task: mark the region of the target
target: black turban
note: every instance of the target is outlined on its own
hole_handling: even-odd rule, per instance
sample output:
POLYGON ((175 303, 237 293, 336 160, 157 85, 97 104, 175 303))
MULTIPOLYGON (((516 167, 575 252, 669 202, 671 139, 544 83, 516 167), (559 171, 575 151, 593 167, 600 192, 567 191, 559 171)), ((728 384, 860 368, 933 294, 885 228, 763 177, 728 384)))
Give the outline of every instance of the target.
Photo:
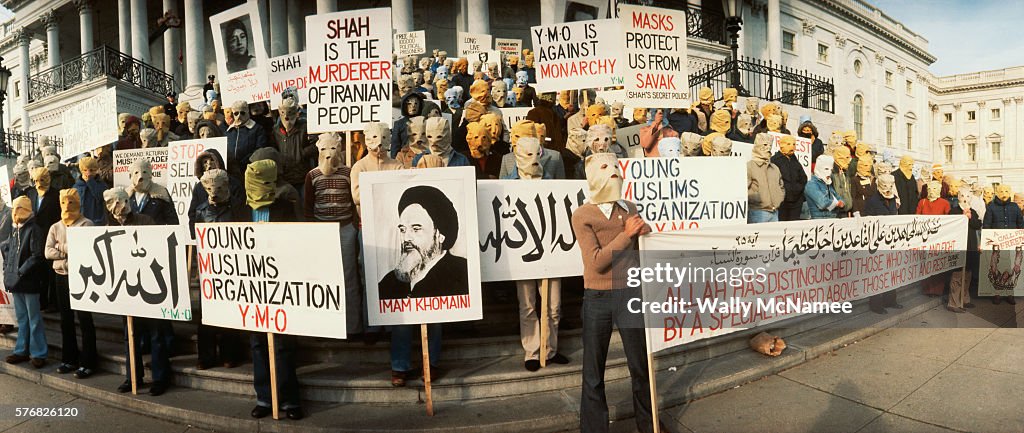
POLYGON ((428 214, 433 222, 435 227, 445 238, 441 246, 442 250, 450 250, 457 238, 459 229, 458 220, 458 215, 453 204, 441 190, 431 186, 420 185, 409 188, 404 191, 398 203, 398 210, 400 215, 408 206, 415 204, 420 205, 428 214))

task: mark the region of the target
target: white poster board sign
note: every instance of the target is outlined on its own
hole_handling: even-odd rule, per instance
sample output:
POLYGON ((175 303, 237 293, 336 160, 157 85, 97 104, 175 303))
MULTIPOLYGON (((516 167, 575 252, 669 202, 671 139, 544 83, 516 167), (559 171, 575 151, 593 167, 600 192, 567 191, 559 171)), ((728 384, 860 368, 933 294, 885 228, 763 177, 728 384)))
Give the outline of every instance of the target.
MULTIPOLYGON (((227 137, 222 137, 213 138, 175 141, 168 144, 167 151, 168 160, 165 185, 172 198, 179 222, 184 227, 188 227, 189 220, 187 212, 192 200, 192 195, 195 185, 199 183, 199 179, 195 175, 195 161, 197 156, 204 151, 210 149, 216 150, 220 155, 227 155, 227 137)), ((185 239, 189 244, 193 243, 191 236, 185 239)))
POLYGON ((978 284, 978 295, 986 297, 998 295, 1003 296, 1024 296, 1024 285, 1020 278, 1020 270, 1024 261, 1024 229, 986 229, 981 231, 980 246, 980 252, 978 284))
POLYGON ((203 324, 249 331, 343 339, 347 336, 345 290, 339 230, 336 225, 319 223, 234 223, 212 224, 196 224, 197 263, 199 274, 203 324))
POLYGON ((731 157, 653 157, 620 159, 618 163, 623 180, 622 199, 636 203, 639 215, 649 224, 654 232, 679 231, 698 228, 726 225, 746 224, 748 207, 746 168, 747 160, 731 157))
POLYGON ((68 272, 71 308, 75 310, 150 318, 187 321, 192 319, 190 294, 187 274, 184 243, 187 234, 180 226, 150 225, 143 226, 72 227, 67 230, 68 260, 68 272))
POLYGON ((480 259, 475 172, 474 167, 448 167, 440 168, 361 173, 360 189, 363 218, 363 237, 368 317, 370 326, 433 323, 482 319, 480 259))
POLYGON ((363 130, 367 123, 376 122, 391 123, 392 87, 392 45, 391 8, 377 8, 306 16, 306 53, 309 63, 307 128, 310 133, 363 130))
MULTIPOLYGON (((210 21, 220 85, 220 96, 222 101, 229 101, 226 105, 238 100, 244 100, 251 103, 270 99, 270 90, 267 67, 268 57, 266 51, 265 36, 257 0, 249 0, 245 3, 210 17, 210 21)), ((136 37, 146 37, 146 35, 136 35, 136 37)))
POLYGON ((510 55, 516 55, 521 57, 522 47, 523 43, 522 39, 502 38, 494 38, 494 49, 501 53, 503 59, 510 55))
POLYGON ((118 186, 123 187, 127 190, 131 191, 130 168, 131 164, 138 160, 150 160, 152 171, 152 181, 163 186, 167 186, 168 152, 168 148, 144 148, 140 149, 117 150, 113 152, 114 168, 114 187, 118 186))
POLYGON ((571 225, 572 212, 587 201, 588 188, 585 180, 479 180, 477 184, 477 196, 480 238, 481 273, 483 281, 497 281, 551 278, 582 275, 582 260, 571 225))
MULTIPOLYGON (((795 140, 795 156, 809 179, 812 177, 811 166, 811 162, 813 141, 807 138, 797 136, 793 136, 795 140)), ((773 155, 779 151, 779 140, 787 134, 768 132, 772 139, 772 145, 771 154, 773 155)))
POLYGON ((640 129, 647 125, 635 125, 616 129, 616 140, 626 149, 627 153, 630 158, 643 158, 644 154, 642 146, 640 144, 640 129))
POLYGON ((690 103, 687 60, 686 11, 619 4, 619 17, 625 60, 623 74, 628 98, 643 107, 670 108, 688 107, 690 103))
POLYGON ((271 107, 275 109, 281 105, 283 91, 290 87, 294 88, 298 97, 298 104, 307 104, 308 68, 305 52, 298 52, 269 59, 268 77, 271 89, 270 101, 271 107))
POLYGON ((507 142, 509 141, 509 133, 514 125, 520 121, 525 119, 528 113, 533 107, 508 107, 500 109, 503 119, 504 126, 502 134, 503 138, 502 139, 507 142))
POLYGON ((492 46, 492 36, 488 34, 476 34, 458 31, 457 49, 458 57, 472 58, 478 53, 490 51, 492 46))
POLYGON ((90 151, 100 146, 118 141, 118 120, 116 88, 112 87, 92 97, 73 106, 61 113, 61 123, 63 142, 62 152, 66 160, 90 151))
POLYGON ((411 32, 395 33, 393 42, 394 52, 399 57, 422 54, 426 52, 426 42, 425 31, 420 30, 411 32))
POLYGON ((622 86, 624 68, 622 60, 622 52, 618 39, 622 32, 619 20, 605 19, 564 23, 547 26, 535 26, 531 28, 531 36, 535 54, 535 62, 537 82, 535 86, 538 92, 552 92, 562 90, 622 86))

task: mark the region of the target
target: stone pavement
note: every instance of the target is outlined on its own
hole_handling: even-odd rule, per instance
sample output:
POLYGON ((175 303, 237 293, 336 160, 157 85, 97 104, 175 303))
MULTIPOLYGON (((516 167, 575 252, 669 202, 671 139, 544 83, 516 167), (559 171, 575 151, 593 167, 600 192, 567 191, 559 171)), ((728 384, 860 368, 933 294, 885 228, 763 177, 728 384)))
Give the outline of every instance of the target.
MULTIPOLYGON (((953 314, 940 307, 931 308, 891 328, 785 371, 661 412, 670 432, 949 432, 1024 432, 1024 329, 1017 329, 1017 323, 1024 324, 1024 306, 994 305, 983 299, 970 314, 953 314)), ((329 408, 312 408, 308 421, 254 423, 247 415, 251 400, 214 393, 177 388, 157 399, 144 395, 133 397, 109 392, 122 380, 116 375, 103 374, 79 384, 66 385, 47 374, 33 380, 29 369, 17 375, 0 374, 0 432, 57 431, 106 431, 185 432, 204 431, 187 425, 204 417, 230 417, 239 431, 328 431, 340 421, 350 429, 386 431, 413 428, 439 432, 479 431, 480 425, 490 425, 489 431, 503 431, 502 423, 543 413, 559 401, 536 400, 537 408, 509 410, 500 399, 469 407, 445 405, 445 410, 435 418, 405 417, 390 420, 390 427, 379 424, 396 410, 385 405, 341 405, 329 408), (76 407, 81 412, 78 418, 17 418, 14 407, 76 407), (155 410, 168 412, 161 418, 183 420, 178 424, 139 414, 155 410), (39 380, 58 388, 65 386, 75 394, 38 384, 39 380), (463 417, 476 418, 476 428, 466 425, 463 417), (102 403, 75 395, 99 399, 102 403)), ((612 424, 614 433, 633 431, 633 419, 625 419, 612 424)), ((609 400, 628 398, 628 390, 610 390, 609 400)), ((541 427, 547 423, 537 418, 537 431, 560 430, 541 427)), ((659 371, 670 367, 659 364, 659 371)))

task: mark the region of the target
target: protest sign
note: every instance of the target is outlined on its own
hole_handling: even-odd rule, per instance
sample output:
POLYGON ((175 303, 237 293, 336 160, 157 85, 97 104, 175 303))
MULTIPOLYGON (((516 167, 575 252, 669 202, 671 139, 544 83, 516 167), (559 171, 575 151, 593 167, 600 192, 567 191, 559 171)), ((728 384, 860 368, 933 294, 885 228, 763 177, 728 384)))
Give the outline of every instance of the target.
POLYGON ((730 157, 697 158, 691 157, 678 158, 659 157, 618 159, 618 164, 623 181, 622 199, 636 203, 639 215, 649 224, 654 232, 677 231, 702 227, 742 224, 746 223, 748 207, 746 160, 730 157))
POLYGON ((514 125, 525 118, 532 107, 507 107, 505 108, 501 108, 501 112, 503 119, 504 126, 502 135, 503 135, 502 140, 509 141, 509 132, 514 125))
MULTIPOLYGON (((812 176, 811 167, 811 162, 813 141, 807 138, 797 136, 793 136, 795 140, 795 156, 803 169, 809 180, 812 176)), ((771 154, 773 155, 779 151, 779 139, 788 134, 784 134, 773 132, 768 133, 772 138, 772 145, 771 154)))
POLYGON ((497 281, 535 279, 582 275, 582 260, 571 225, 572 212, 587 201, 588 188, 585 180, 479 180, 477 184, 481 271, 482 281, 497 281))
POLYGON ((114 186, 119 186, 131 191, 130 168, 131 164, 138 160, 149 160, 152 168, 152 181, 167 187, 168 148, 144 148, 140 149, 117 150, 113 152, 114 168, 114 186))
POLYGON ((347 338, 345 290, 339 230, 336 225, 315 223, 266 224, 254 223, 196 224, 197 260, 203 316, 203 324, 251 331, 330 338, 347 338), (314 250, 309 246, 324 246, 314 250))
POLYGON ((978 285, 978 296, 1024 296, 1024 284, 1020 279, 1020 271, 1024 262, 1024 229, 986 229, 981 231, 979 268, 978 285))
POLYGON ((622 73, 621 46, 617 39, 621 33, 619 20, 607 19, 564 23, 547 26, 535 26, 531 28, 531 36, 535 54, 535 63, 537 82, 535 86, 538 92, 552 92, 562 90, 621 86, 623 81, 622 73))
POLYGON ((269 59, 269 68, 268 77, 271 89, 270 102, 272 107, 276 108, 281 104, 283 92, 290 87, 294 89, 298 97, 298 104, 307 104, 308 68, 305 52, 298 52, 269 59))
POLYGON ((752 155, 753 144, 744 142, 736 141, 732 140, 731 154, 732 156, 741 158, 745 161, 749 161, 751 159, 752 155))
POLYGON ((377 8, 306 16, 306 53, 309 64, 309 74, 307 131, 311 133, 363 130, 366 123, 376 122, 391 123, 392 87, 392 45, 391 8, 377 8))
MULTIPOLYGON (((500 75, 502 65, 500 52, 491 50, 483 51, 469 56, 468 58, 471 68, 475 65, 480 64, 476 71, 484 72, 488 72, 488 63, 494 63, 499 66, 497 67, 500 75)), ((500 79, 502 77, 491 77, 500 79)))
POLYGON ((501 53, 502 59, 506 59, 510 55, 516 55, 521 57, 522 47, 523 43, 522 39, 498 38, 494 38, 494 49, 501 53))
POLYGON ((625 77, 624 85, 628 98, 641 106, 651 108, 677 108, 689 106, 690 100, 688 78, 686 24, 686 11, 619 4, 619 20, 621 24, 622 44, 620 49, 624 49, 624 63, 622 72, 625 77))
POLYGON ((395 54, 400 57, 412 55, 422 54, 426 52, 426 42, 425 31, 421 30, 411 32, 395 33, 393 44, 395 54))
POLYGON ((644 301, 658 302, 660 312, 649 309, 645 312, 652 352, 694 341, 771 323, 809 313, 849 314, 853 306, 845 307, 843 303, 886 292, 962 266, 966 247, 967 220, 961 216, 893 215, 895 216, 778 222, 743 226, 739 232, 735 227, 709 227, 683 233, 657 233, 641 237, 640 267, 622 271, 628 287, 642 287, 644 301), (662 277, 642 277, 644 268, 656 269, 660 267, 662 277))
POLYGON ((363 216, 364 256, 369 325, 383 325, 414 324, 475 320, 482 319, 482 306, 475 171, 471 166, 361 173, 359 181, 363 216))
POLYGON ((492 36, 488 34, 475 34, 459 31, 458 36, 457 47, 458 57, 472 58, 479 53, 491 50, 492 42, 492 36))
POLYGON ((0 197, 7 206, 10 207, 12 206, 12 202, 11 185, 9 177, 8 170, 6 166, 2 166, 0 169, 0 197))
POLYGON ((271 91, 268 79, 267 65, 266 40, 257 0, 249 0, 245 3, 210 17, 220 88, 220 98, 224 101, 246 100, 250 103, 269 100, 271 91))
POLYGON ((640 129, 646 125, 634 125, 616 129, 616 140, 626 149, 627 153, 630 158, 643 158, 644 154, 642 146, 640 146, 640 129))
POLYGON ((183 239, 187 237, 181 226, 150 225, 145 226, 72 227, 67 230, 68 270, 71 308, 77 310, 151 318, 188 321, 192 319, 191 304, 183 239))
POLYGON ((73 106, 62 112, 60 120, 62 129, 63 145, 62 152, 66 160, 90 151, 100 146, 118 141, 118 119, 116 88, 112 87, 88 99, 73 106))
MULTIPOLYGON (((166 186, 174 203, 180 224, 187 228, 189 220, 187 212, 192 200, 192 194, 196 185, 200 182, 195 173, 195 161, 197 156, 205 150, 213 149, 222 155, 227 155, 227 137, 223 137, 177 141, 168 143, 167 154, 166 186)), ((184 240, 192 245, 192 233, 189 237, 184 240)))

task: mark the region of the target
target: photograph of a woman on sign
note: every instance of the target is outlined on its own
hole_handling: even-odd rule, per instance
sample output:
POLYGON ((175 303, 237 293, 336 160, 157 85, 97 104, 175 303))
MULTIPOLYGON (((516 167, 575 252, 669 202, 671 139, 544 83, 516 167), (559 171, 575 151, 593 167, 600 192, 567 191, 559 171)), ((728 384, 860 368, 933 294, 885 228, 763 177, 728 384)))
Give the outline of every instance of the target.
POLYGON ((226 22, 221 25, 221 30, 226 56, 226 63, 227 71, 230 73, 251 69, 256 67, 256 58, 252 52, 251 46, 253 42, 251 35, 250 17, 246 15, 226 22))

